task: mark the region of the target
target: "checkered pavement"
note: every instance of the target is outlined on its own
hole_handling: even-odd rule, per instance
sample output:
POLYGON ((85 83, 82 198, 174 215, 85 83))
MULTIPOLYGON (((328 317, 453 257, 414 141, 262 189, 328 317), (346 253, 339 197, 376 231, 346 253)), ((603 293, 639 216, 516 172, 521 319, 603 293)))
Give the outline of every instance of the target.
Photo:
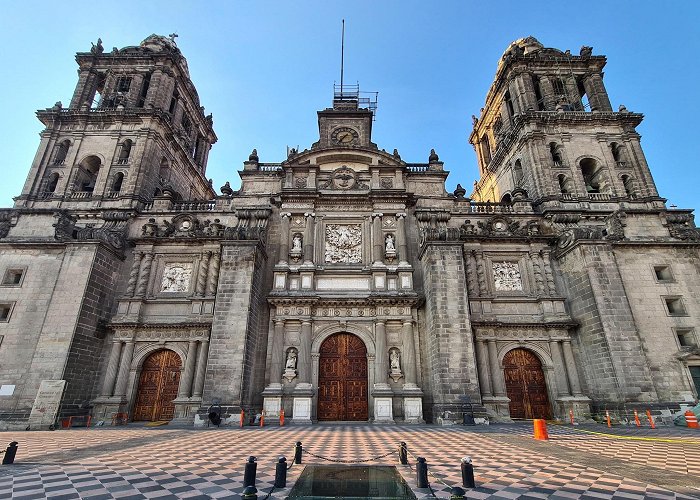
MULTIPOLYGON (((414 470, 415 456, 424 456, 429 466, 431 484, 438 498, 449 498, 449 485, 461 485, 460 458, 469 454, 474 462, 477 488, 469 490, 469 498, 598 498, 603 499, 692 498, 657 486, 605 470, 604 464, 611 460, 634 465, 643 464, 685 478, 691 486, 678 490, 700 498, 700 478, 693 490, 694 478, 698 478, 699 445, 689 444, 622 440, 579 432, 563 427, 550 428, 551 439, 546 449, 514 445, 507 437, 522 439, 529 436, 529 426, 518 425, 469 428, 457 427, 378 425, 319 425, 303 427, 192 430, 171 428, 145 428, 132 425, 124 428, 75 429, 50 432, 0 432, 0 443, 17 440, 20 444, 15 466, 0 466, 0 498, 106 499, 185 498, 241 498, 244 463, 250 454, 258 458, 257 485, 259 498, 263 499, 273 485, 275 463, 281 454, 292 462, 294 442, 301 441, 308 452, 335 459, 361 460, 389 453, 387 457, 371 463, 395 465, 419 498, 431 498, 430 491, 417 489, 414 470), (594 453, 600 460, 565 460, 554 453, 559 447, 579 451, 587 457, 594 453), (401 440, 408 444, 410 466, 398 465, 397 447, 401 440)), ((273 492, 270 498, 285 498, 306 463, 330 463, 306 453, 301 465, 294 465, 288 474, 288 488, 273 492)))

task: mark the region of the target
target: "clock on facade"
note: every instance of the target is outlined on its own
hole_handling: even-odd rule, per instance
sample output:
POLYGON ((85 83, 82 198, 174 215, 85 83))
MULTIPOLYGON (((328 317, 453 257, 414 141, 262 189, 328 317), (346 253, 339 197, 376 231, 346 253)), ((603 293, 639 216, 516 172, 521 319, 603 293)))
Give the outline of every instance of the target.
POLYGON ((340 145, 350 145, 356 143, 359 137, 358 131, 348 127, 338 127, 332 131, 331 136, 331 140, 333 144, 340 145))

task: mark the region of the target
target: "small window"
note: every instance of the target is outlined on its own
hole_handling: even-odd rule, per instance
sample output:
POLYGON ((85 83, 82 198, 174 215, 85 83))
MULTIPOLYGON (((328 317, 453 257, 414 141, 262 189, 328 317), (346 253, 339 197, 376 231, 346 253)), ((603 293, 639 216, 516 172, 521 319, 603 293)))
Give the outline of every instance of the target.
POLYGON ((15 303, 0 303, 0 322, 9 322, 10 317, 14 304, 15 303))
POLYGON ((679 328, 675 330, 677 336, 679 344, 681 348, 686 347, 693 347, 697 346, 697 341, 695 337, 695 331, 691 328, 679 328))
POLYGON ((127 92, 129 91, 132 79, 129 77, 119 77, 117 81, 117 91, 120 92, 127 92))
POLYGON ((25 269, 6 269, 2 282, 2 286, 21 286, 23 280, 24 274, 25 269))
POLYGON ((666 304, 667 310, 669 315, 676 316, 684 316, 687 314, 681 297, 665 297, 664 300, 666 304))
POLYGON ((666 265, 660 265, 658 266, 654 266, 654 270, 655 276, 657 281, 662 282, 668 282, 673 281, 673 276, 670 267, 666 265))

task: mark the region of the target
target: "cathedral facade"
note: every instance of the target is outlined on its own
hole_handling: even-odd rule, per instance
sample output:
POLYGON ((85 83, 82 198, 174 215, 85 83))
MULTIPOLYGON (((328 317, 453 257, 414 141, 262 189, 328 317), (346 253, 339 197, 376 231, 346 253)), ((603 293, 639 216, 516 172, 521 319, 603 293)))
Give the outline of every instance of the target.
POLYGON ((212 411, 231 424, 263 412, 273 420, 283 411, 294 424, 339 421, 452 423, 469 403, 477 419, 586 418, 608 409, 623 417, 634 409, 651 409, 661 416, 697 399, 700 388, 700 237, 691 210, 669 208, 658 194, 636 132, 643 115, 611 106, 602 78, 606 59, 584 46, 578 55, 545 47, 531 36, 507 47, 469 139, 477 153, 481 177, 470 194, 460 186, 451 193, 444 188, 448 173, 434 150, 424 163, 411 163, 371 142, 375 106, 353 87, 337 88, 331 107, 318 112, 318 141, 278 163, 264 163, 254 149, 240 171, 241 187, 236 192, 226 183, 217 194, 205 176, 208 154, 217 137, 190 79, 186 61, 173 39, 152 35, 136 46, 105 52, 100 43, 77 55, 79 78, 71 102, 36 112, 45 129, 26 182, 13 207, 0 210, 0 426, 45 425, 35 417, 51 383, 58 418, 87 414, 107 422, 118 413, 133 421, 176 420, 203 424, 212 411))

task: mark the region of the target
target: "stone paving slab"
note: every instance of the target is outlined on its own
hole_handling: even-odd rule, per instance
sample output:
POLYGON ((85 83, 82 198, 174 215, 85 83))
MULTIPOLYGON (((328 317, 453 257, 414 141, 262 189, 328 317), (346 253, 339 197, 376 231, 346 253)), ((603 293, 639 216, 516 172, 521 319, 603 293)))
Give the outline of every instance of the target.
POLYGON ((700 498, 700 435, 669 428, 656 433, 614 430, 611 436, 587 433, 608 430, 604 426, 574 428, 550 425, 550 442, 538 442, 531 438, 531 423, 480 427, 456 427, 379 425, 325 425, 234 429, 148 428, 132 425, 122 428, 75 429, 50 432, 0 432, 0 443, 17 440, 20 444, 15 466, 0 466, 0 498, 88 498, 92 499, 195 498, 241 498, 244 463, 250 454, 258 457, 258 498, 264 498, 274 483, 274 466, 279 455, 285 455, 291 463, 295 441, 302 441, 305 449, 317 456, 304 454, 304 464, 293 466, 288 475, 288 488, 273 492, 270 498, 285 498, 306 463, 330 463, 318 457, 327 457, 334 460, 357 461, 387 454, 384 458, 368 463, 395 465, 419 498, 433 498, 429 490, 416 488, 414 465, 416 456, 424 456, 429 464, 431 486, 438 498, 449 498, 449 486, 461 484, 460 459, 469 454, 474 461, 477 488, 469 490, 469 498, 700 498), (400 441, 405 441, 411 454, 409 466, 398 466, 397 448, 400 441), (621 437, 662 438, 667 441, 640 441, 621 437))

